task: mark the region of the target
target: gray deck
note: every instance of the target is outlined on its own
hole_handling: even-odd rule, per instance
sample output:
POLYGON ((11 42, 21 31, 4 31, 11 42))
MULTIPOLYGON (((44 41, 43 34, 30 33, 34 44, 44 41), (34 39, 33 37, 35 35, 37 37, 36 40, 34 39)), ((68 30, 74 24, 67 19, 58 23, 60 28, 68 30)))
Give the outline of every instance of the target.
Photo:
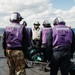
MULTIPOLYGON (((2 47, 2 38, 0 38, 0 75, 8 75, 8 67, 6 59, 4 55, 4 53, 2 47)), ((26 69, 26 71, 27 75, 49 75, 49 72, 40 71, 39 68, 40 70, 40 66, 38 66, 34 68, 30 68, 26 69)))
MULTIPOLYGON (((40 66, 37 67, 33 68, 30 68, 26 69, 26 74, 29 75, 50 75, 50 72, 46 72, 38 70, 40 69, 40 66)), ((8 75, 8 67, 6 62, 6 58, 0 58, 0 75, 8 75)), ((58 72, 58 75, 60 75, 60 72, 58 72)))
MULTIPOLYGON (((2 40, 0 40, 0 75, 8 75, 8 67, 5 56, 4 57, 2 46, 2 40)), ((38 67, 30 68, 26 69, 26 74, 29 75, 50 75, 50 72, 46 72, 38 70, 40 69, 40 66, 36 66, 38 67)), ((61 75, 59 70, 58 75, 61 75)), ((71 60, 74 61, 75 61, 75 59, 71 60)))
MULTIPOLYGON (((35 67, 37 68, 30 68, 26 69, 26 71, 27 75, 49 75, 49 72, 40 71, 39 68, 40 67, 35 67)), ((0 58, 0 75, 8 75, 8 67, 6 62, 6 58, 0 58)))
MULTIPOLYGON (((36 66, 38 67, 31 68, 27 68, 26 70, 26 74, 29 75, 50 75, 50 72, 46 72, 42 71, 39 70, 41 66, 36 66)), ((0 57, 0 75, 8 75, 8 66, 6 60, 6 58, 4 57, 0 57)), ((61 75, 59 70, 58 75, 61 75)), ((74 59, 73 61, 75 61, 74 59)), ((1 52, 0 51, 0 53, 1 53, 1 52)))

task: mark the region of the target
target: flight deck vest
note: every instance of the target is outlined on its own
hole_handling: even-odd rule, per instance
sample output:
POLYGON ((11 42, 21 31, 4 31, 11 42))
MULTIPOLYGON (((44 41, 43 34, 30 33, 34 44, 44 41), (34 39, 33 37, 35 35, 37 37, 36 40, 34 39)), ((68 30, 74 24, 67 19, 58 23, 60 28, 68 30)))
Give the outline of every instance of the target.
POLYGON ((52 28, 53 33, 52 38, 53 36, 53 43, 52 41, 53 47, 66 46, 71 46, 72 42, 72 33, 71 29, 64 25, 56 25, 58 26, 54 26, 53 30, 52 28))

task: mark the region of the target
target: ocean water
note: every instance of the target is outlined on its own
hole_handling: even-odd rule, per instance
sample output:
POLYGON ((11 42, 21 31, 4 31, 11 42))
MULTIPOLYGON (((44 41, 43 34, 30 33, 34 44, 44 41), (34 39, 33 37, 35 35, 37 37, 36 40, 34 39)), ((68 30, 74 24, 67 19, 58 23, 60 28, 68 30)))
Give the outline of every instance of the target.
POLYGON ((5 28, 0 28, 0 36, 2 36, 4 32, 5 28))

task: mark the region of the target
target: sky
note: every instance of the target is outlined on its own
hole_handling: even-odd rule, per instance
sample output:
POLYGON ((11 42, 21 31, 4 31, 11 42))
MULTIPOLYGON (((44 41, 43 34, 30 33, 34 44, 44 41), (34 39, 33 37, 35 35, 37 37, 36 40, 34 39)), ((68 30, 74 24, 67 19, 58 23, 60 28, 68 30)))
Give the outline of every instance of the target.
POLYGON ((70 27, 75 28, 75 0, 0 0, 0 28, 3 28, 9 25, 10 23, 9 18, 10 20, 10 17, 13 12, 19 12, 24 19, 22 20, 25 20, 27 22, 27 26, 29 27, 33 27, 33 23, 36 21, 39 21, 42 27, 42 24, 44 20, 48 20, 51 24, 52 28, 53 26, 53 22, 55 18, 59 16, 63 18, 63 19, 66 23, 67 26, 72 26, 70 27))

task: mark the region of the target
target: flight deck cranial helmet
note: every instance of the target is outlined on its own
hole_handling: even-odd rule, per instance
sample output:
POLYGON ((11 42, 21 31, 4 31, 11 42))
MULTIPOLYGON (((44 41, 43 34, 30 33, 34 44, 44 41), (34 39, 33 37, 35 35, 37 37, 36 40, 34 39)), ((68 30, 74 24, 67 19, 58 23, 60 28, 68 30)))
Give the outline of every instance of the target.
POLYGON ((63 19, 61 17, 57 17, 57 19, 56 17, 53 23, 54 27, 56 25, 65 25, 65 23, 63 19))
POLYGON ((46 27, 51 27, 51 24, 47 21, 49 20, 45 20, 43 23, 43 26, 46 27))
POLYGON ((40 26, 40 24, 37 20, 35 23, 34 21, 34 25, 39 26, 40 26))
POLYGON ((21 15, 17 12, 13 12, 10 17, 10 22, 22 21, 21 20, 23 19, 21 15))

